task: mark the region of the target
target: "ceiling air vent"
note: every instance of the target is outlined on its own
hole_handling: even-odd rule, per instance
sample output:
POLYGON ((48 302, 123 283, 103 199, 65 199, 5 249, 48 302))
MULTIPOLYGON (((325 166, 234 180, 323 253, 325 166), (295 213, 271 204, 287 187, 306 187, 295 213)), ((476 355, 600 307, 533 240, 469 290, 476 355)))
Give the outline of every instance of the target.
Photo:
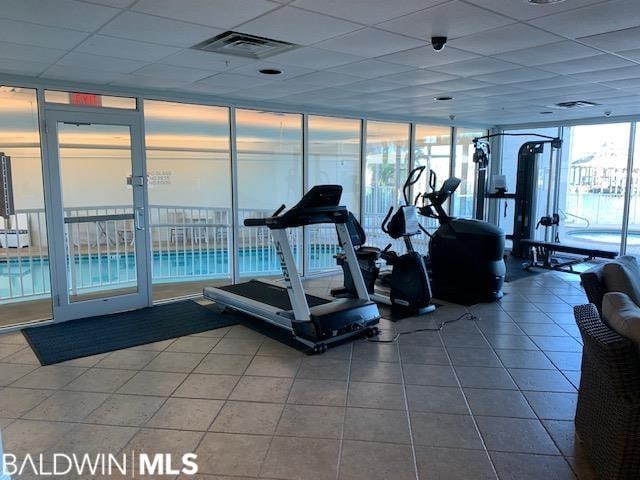
POLYGON ((598 106, 599 104, 594 102, 578 100, 579 101, 572 101, 560 102, 553 105, 553 107, 563 109, 585 108, 588 107, 598 106))
POLYGON ((223 54, 228 55, 257 59, 262 59, 285 52, 298 47, 297 45, 277 40, 231 31, 227 31, 217 36, 200 43, 192 47, 194 49, 223 54))

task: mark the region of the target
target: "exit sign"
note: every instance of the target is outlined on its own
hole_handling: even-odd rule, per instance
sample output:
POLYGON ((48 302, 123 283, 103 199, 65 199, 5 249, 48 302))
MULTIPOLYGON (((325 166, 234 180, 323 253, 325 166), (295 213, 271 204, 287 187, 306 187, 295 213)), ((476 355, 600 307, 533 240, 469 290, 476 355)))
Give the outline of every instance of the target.
POLYGON ((70 104, 75 105, 91 106, 100 107, 101 105, 101 95, 86 93, 78 93, 74 92, 70 94, 70 104))

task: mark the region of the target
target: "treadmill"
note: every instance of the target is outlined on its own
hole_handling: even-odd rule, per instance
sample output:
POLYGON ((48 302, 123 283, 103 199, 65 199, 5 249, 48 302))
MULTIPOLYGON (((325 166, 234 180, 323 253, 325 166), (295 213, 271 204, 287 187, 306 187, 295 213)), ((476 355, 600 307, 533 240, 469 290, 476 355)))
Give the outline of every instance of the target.
POLYGON ((284 287, 256 280, 220 287, 208 287, 203 290, 204 297, 230 309, 244 313, 289 331, 296 340, 320 353, 326 351, 328 344, 359 335, 375 335, 379 332, 377 326, 380 316, 376 304, 370 300, 358 263, 347 225, 349 213, 345 206, 339 206, 342 190, 341 185, 316 185, 296 205, 283 213, 286 207, 282 205, 271 217, 263 218, 245 219, 244 226, 265 226, 270 229, 283 273, 284 287), (286 229, 310 225, 335 223, 340 246, 345 252, 347 264, 353 278, 357 294, 354 298, 337 299, 332 301, 306 295, 297 269, 286 229))

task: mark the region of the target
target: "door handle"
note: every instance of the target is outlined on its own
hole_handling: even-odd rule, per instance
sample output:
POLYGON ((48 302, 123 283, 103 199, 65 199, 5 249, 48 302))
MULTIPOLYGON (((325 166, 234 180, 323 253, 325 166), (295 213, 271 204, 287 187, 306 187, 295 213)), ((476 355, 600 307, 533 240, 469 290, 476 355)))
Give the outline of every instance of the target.
POLYGON ((135 209, 134 221, 135 223, 135 228, 140 231, 144 230, 144 207, 140 207, 135 209))

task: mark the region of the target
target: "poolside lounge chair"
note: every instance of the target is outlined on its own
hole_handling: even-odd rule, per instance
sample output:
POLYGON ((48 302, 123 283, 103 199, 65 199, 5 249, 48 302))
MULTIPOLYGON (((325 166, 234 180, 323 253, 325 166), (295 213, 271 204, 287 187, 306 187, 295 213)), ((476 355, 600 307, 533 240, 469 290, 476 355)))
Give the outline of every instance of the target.
POLYGON ((8 219, 0 216, 0 247, 5 248, 21 248, 30 246, 30 236, 28 215, 25 213, 17 213, 19 214, 11 215, 8 219))

